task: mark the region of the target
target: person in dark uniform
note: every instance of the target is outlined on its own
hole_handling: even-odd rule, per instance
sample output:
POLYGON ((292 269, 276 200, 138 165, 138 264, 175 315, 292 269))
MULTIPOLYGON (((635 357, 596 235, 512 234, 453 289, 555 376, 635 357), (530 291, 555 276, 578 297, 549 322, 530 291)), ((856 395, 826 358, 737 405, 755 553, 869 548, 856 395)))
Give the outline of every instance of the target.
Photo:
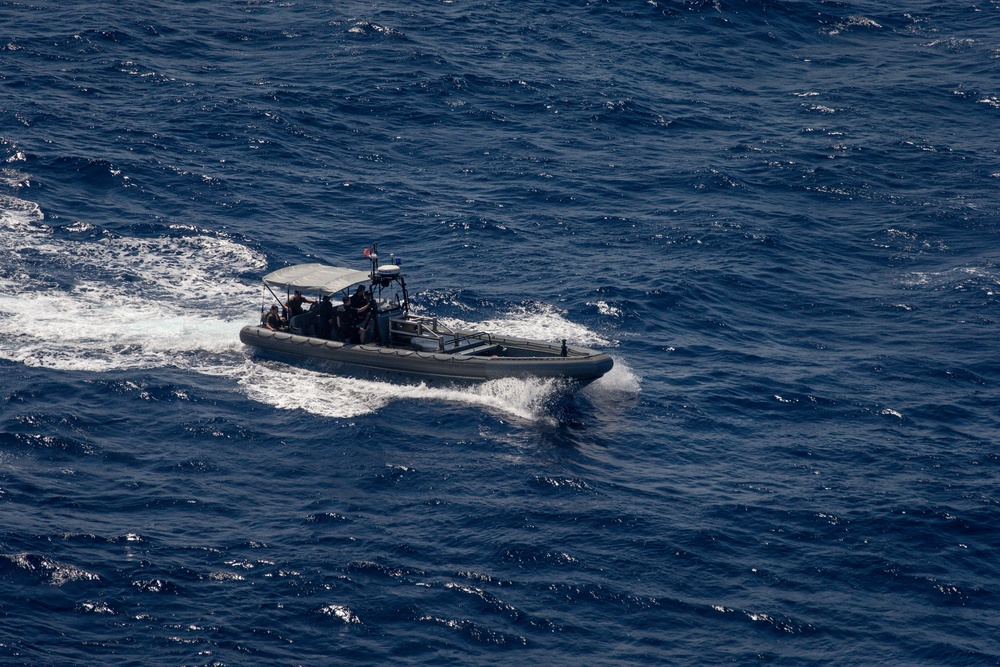
POLYGON ((358 343, 366 342, 366 326, 369 321, 368 315, 369 315, 371 303, 369 299, 370 295, 366 293, 366 288, 363 284, 358 286, 355 294, 350 297, 350 304, 353 310, 353 319, 351 333, 351 342, 358 343))
POLYGON ((286 302, 285 307, 287 310, 289 319, 303 312, 303 303, 315 304, 315 301, 304 297, 299 290, 295 290, 293 296, 286 302))
POLYGON ((352 331, 355 327, 355 310, 351 305, 351 297, 346 294, 343 298, 343 303, 335 309, 335 321, 339 340, 346 342, 350 342, 352 331))
POLYGON ((318 311, 319 322, 318 329, 318 335, 320 338, 331 339, 334 326, 334 308, 328 295, 324 295, 321 299, 319 304, 318 311))
POLYGON ((365 292, 367 288, 363 284, 358 286, 355 294, 350 297, 351 302, 351 306, 357 310, 359 314, 363 314, 369 305, 369 299, 365 292))
POLYGON ((279 314, 277 305, 272 305, 269 312, 265 315, 263 324, 268 329, 272 331, 280 331, 284 326, 284 322, 279 314))

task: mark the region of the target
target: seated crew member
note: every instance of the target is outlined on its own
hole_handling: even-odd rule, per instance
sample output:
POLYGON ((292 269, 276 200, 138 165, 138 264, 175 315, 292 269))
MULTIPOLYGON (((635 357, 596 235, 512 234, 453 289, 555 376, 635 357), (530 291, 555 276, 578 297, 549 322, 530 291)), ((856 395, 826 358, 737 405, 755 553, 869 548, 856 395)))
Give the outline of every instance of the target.
POLYGON ((285 308, 287 309, 289 319, 303 312, 303 303, 315 303, 315 301, 304 297, 299 290, 295 290, 293 295, 285 304, 285 308))
POLYGON ((279 314, 277 305, 272 305, 268 313, 265 315, 263 324, 268 329, 272 331, 280 331, 284 326, 284 322, 279 314))

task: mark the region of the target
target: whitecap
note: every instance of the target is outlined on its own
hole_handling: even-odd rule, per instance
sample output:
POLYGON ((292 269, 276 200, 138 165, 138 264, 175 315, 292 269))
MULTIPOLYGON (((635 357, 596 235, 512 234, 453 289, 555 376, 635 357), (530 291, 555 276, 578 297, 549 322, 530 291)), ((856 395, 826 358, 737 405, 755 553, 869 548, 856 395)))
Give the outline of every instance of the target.
POLYGON ((360 619, 348 606, 344 605, 331 604, 320 608, 319 612, 326 615, 335 617, 348 624, 353 624, 361 623, 360 619))

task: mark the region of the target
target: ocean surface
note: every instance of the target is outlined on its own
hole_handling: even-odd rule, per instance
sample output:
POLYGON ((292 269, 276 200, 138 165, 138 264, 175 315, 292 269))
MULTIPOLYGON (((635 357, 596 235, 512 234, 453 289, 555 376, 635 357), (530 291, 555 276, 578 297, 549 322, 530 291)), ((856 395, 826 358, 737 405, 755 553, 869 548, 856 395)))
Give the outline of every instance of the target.
POLYGON ((0 0, 0 665, 998 665, 1000 658, 1000 4, 997 0, 558 0, 541 1, 0 0), (400 257, 416 309, 458 324, 606 350, 617 362, 612 372, 579 392, 550 381, 497 381, 469 388, 348 378, 256 358, 237 338, 267 302, 259 278, 290 263, 321 262, 367 268, 361 250, 375 243, 400 257))

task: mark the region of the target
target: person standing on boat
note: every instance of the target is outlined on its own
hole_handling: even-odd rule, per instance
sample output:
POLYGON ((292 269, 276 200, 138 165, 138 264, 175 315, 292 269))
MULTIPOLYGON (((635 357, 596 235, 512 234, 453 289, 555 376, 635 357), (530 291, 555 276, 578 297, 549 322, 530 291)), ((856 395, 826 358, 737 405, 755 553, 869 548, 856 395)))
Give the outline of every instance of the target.
POLYGON ((351 302, 351 306, 357 310, 359 315, 363 315, 366 311, 370 304, 368 297, 365 292, 365 285, 359 285, 354 295, 350 297, 351 302))
POLYGON ((326 339, 331 339, 334 325, 334 308, 330 299, 329 295, 324 295, 320 301, 318 309, 319 322, 318 331, 318 337, 326 339))
POLYGON ((279 331, 284 327, 284 322, 279 314, 277 305, 272 305, 269 312, 264 316, 264 326, 271 331, 279 331))
MULTIPOLYGON (((366 293, 366 288, 363 284, 359 285, 354 295, 350 297, 350 305, 352 309, 352 320, 349 339, 351 343, 362 343, 367 342, 367 326, 369 322, 370 302, 369 297, 366 293)), ((345 340, 349 337, 345 333, 345 340)))
POLYGON ((287 309, 289 319, 303 313, 303 303, 315 303, 315 301, 304 297, 299 290, 295 290, 293 296, 286 301, 285 308, 287 309))
POLYGON ((351 333, 355 326, 355 310, 351 305, 351 298, 348 294, 343 297, 343 303, 335 309, 335 321, 337 330, 338 338, 346 342, 351 342, 351 333))

